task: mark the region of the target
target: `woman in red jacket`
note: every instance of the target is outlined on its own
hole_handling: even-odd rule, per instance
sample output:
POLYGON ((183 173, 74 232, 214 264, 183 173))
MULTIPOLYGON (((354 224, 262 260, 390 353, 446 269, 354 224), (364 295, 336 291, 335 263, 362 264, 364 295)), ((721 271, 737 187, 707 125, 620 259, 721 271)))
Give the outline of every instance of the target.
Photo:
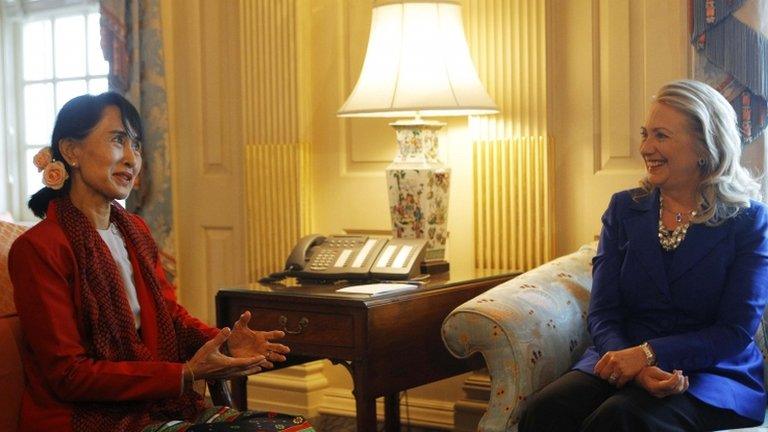
POLYGON ((290 349, 272 340, 285 336, 281 331, 261 332, 248 329, 250 313, 245 312, 231 330, 212 328, 192 316, 176 302, 171 284, 167 281, 158 258, 158 250, 144 221, 114 202, 127 197, 142 167, 142 125, 137 111, 125 98, 113 92, 96 96, 84 95, 69 101, 58 114, 50 146, 35 157, 35 165, 42 170, 45 187, 31 197, 29 207, 43 220, 15 241, 9 255, 9 269, 14 288, 14 298, 24 333, 23 362, 27 383, 22 402, 20 431, 184 431, 203 417, 240 421, 259 421, 254 414, 216 408, 206 411, 201 396, 194 392, 191 383, 196 379, 217 379, 252 374, 283 360, 290 349))

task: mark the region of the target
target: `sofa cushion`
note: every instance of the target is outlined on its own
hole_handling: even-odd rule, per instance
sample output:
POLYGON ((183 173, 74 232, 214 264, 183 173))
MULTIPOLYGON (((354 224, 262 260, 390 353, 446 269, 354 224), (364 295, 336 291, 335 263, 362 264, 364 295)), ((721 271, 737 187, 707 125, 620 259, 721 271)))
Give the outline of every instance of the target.
POLYGON ((768 389, 768 334, 766 333, 766 329, 768 325, 768 311, 763 316, 755 336, 755 341, 757 345, 761 351, 764 361, 764 383, 766 388, 768 389))
POLYGON ((12 294, 13 290, 8 272, 8 252, 15 239, 25 231, 26 227, 8 222, 0 221, 0 317, 15 315, 16 312, 12 294))
POLYGON ((18 417, 24 385, 24 378, 20 356, 21 333, 19 319, 15 317, 0 317, 0 364, 0 408, 0 431, 15 431, 17 427, 18 417))

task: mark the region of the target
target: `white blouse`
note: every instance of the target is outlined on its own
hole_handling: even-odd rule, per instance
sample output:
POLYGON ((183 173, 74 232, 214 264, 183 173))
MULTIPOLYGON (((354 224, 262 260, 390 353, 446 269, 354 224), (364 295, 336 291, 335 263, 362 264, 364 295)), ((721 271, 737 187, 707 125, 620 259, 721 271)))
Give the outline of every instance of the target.
POLYGON ((110 250, 111 254, 117 265, 123 280, 127 298, 134 317, 136 329, 140 328, 141 322, 140 313, 140 309, 133 277, 132 267, 123 237, 118 228, 112 222, 106 230, 97 229, 99 234, 110 250))

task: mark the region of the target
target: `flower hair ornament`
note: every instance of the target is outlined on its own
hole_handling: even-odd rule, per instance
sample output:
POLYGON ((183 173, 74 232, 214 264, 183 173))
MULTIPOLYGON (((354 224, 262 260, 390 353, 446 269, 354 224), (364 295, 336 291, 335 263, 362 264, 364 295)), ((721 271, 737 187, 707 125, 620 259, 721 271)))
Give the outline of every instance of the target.
POLYGON ((42 180, 44 185, 54 190, 58 190, 62 188, 65 182, 69 177, 65 167, 61 161, 57 161, 53 159, 52 149, 49 147, 43 147, 33 158, 33 162, 38 171, 39 172, 43 172, 43 176, 42 180))

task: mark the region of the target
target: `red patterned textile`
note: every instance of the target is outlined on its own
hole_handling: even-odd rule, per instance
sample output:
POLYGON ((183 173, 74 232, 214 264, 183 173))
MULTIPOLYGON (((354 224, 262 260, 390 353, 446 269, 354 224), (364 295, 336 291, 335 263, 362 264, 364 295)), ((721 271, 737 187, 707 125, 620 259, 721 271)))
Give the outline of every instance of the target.
MULTIPOLYGON (((174 362, 181 362, 189 354, 180 352, 180 347, 199 345, 193 341, 204 339, 200 332, 183 330, 181 326, 175 326, 171 316, 165 307, 160 285, 154 272, 157 256, 157 248, 150 236, 137 227, 129 213, 117 205, 112 205, 111 222, 117 226, 128 245, 132 246, 136 253, 142 278, 156 305, 158 343, 155 354, 142 342, 136 329, 133 316, 125 296, 112 294, 125 291, 122 278, 109 250, 84 214, 75 207, 67 197, 56 201, 57 218, 73 249, 79 270, 81 312, 79 316, 89 344, 87 348, 88 355, 97 360, 120 361, 147 361, 158 360, 174 362)), ((204 407, 202 398, 189 387, 180 397, 156 401, 122 403, 102 402, 89 402, 77 404, 73 417, 73 430, 80 431, 109 430, 119 432, 136 430, 157 419, 193 419, 204 407)))

